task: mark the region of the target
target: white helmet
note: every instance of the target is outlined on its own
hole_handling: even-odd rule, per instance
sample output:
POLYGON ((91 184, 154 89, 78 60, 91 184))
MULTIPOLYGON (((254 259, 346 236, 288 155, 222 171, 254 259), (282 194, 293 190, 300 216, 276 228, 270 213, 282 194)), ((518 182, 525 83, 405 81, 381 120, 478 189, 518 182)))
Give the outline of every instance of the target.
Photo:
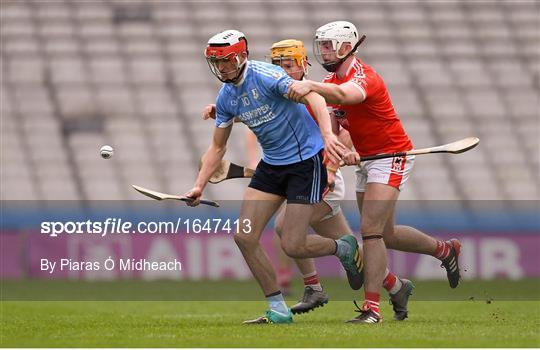
POLYGON ((212 72, 217 78, 223 82, 232 82, 237 80, 247 60, 241 60, 241 56, 243 53, 248 54, 247 41, 244 34, 242 32, 235 30, 226 30, 215 35, 209 39, 205 52, 205 56, 208 64, 212 72), (222 73, 218 68, 219 62, 228 61, 236 63, 236 67, 233 71, 222 73), (225 76, 234 71, 236 71, 235 79, 227 79, 225 76))
POLYGON ((217 45, 215 46, 224 45, 233 45, 241 41, 242 38, 245 39, 245 35, 241 32, 237 30, 226 30, 221 32, 220 32, 213 36, 208 40, 208 45, 217 45))
POLYGON ((365 38, 365 36, 360 37, 354 24, 346 21, 334 21, 322 26, 316 30, 313 47, 314 49, 314 54, 318 62, 327 70, 333 72, 337 70, 341 64, 345 60, 351 55, 355 53, 357 48, 365 38), (344 53, 340 53, 341 46, 345 43, 349 43, 353 47, 351 51, 344 53), (329 53, 336 57, 332 60, 330 60, 326 57, 323 57, 323 52, 325 56, 328 56, 329 53))

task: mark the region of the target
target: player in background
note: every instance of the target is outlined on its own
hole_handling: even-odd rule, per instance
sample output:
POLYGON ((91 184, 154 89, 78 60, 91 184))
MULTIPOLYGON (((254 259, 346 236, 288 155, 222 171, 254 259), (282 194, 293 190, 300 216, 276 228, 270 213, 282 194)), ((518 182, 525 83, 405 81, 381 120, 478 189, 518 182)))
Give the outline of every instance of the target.
MULTIPOLYGON (((316 205, 310 224, 317 234, 330 238, 337 239, 352 232, 341 210, 340 201, 344 199, 345 189, 344 180, 337 164, 333 164, 334 168, 327 167, 329 183, 334 183, 333 190, 327 192, 322 201, 316 205)), ((303 42, 298 40, 289 39, 277 42, 272 45, 270 58, 273 64, 281 66, 294 80, 302 80, 308 74, 308 60, 303 42)), ((293 314, 305 313, 325 304, 328 300, 328 295, 323 289, 315 266, 314 259, 293 259, 302 274, 304 282, 304 294, 300 301, 291 308, 293 314)), ((399 278, 387 269, 383 286, 388 291, 394 311, 394 320, 404 320, 408 316, 407 303, 414 287, 411 281, 399 278)), ((277 233, 274 237, 275 248, 278 258, 277 280, 281 290, 290 285, 292 277, 292 259, 287 256, 281 248, 280 239, 284 216, 284 208, 282 207, 277 215, 275 228, 277 233)), ((346 130, 341 128, 339 138, 347 147, 352 148, 352 142, 346 130)), ((215 118, 215 105, 207 105, 203 111, 203 119, 215 118)), ((361 285, 350 285, 354 289, 360 289, 361 285)), ((360 249, 360 260, 363 252, 360 249)), ((256 143, 251 147, 257 147, 256 143)), ((355 279, 349 281, 355 283, 355 279)))
MULTIPOLYGON (((356 151, 345 155, 344 160, 347 165, 356 165, 362 156, 411 150, 413 145, 404 130, 391 102, 388 92, 383 81, 376 71, 355 56, 357 48, 364 38, 360 38, 355 26, 349 22, 336 20, 317 29, 314 41, 314 52, 318 61, 329 73, 322 83, 306 80, 293 83, 289 90, 289 98, 297 100, 308 93, 316 92, 324 97, 341 126, 349 131, 356 151)), ((440 260, 446 269, 450 287, 454 288, 458 285, 460 277, 458 262, 460 251, 460 242, 454 239, 446 242, 437 240, 411 227, 395 225, 394 213, 395 203, 404 184, 408 178, 414 162, 414 156, 409 156, 363 162, 356 170, 356 184, 357 200, 361 216, 361 231, 364 244, 365 302, 359 310, 360 314, 348 322, 367 323, 377 323, 382 321, 379 310, 380 292, 387 263, 386 248, 432 255, 440 260)))
POLYGON ((189 205, 198 206, 204 189, 213 173, 217 170, 224 155, 235 117, 239 119, 254 132, 261 146, 263 155, 244 195, 239 220, 239 226, 234 238, 253 274, 267 299, 269 308, 263 316, 245 323, 292 323, 292 314, 285 302, 277 284, 274 270, 259 241, 262 233, 269 220, 286 199, 287 202, 282 235, 282 247, 289 257, 303 258, 335 255, 339 258, 345 269, 357 274, 358 245, 355 237, 351 235, 335 240, 315 235, 307 235, 309 221, 316 203, 320 202, 327 181, 322 152, 334 162, 339 162, 345 148, 332 132, 330 118, 324 99, 316 93, 305 94, 302 103, 309 104, 319 123, 319 128, 310 115, 305 106, 291 101, 287 97, 292 79, 279 67, 263 62, 248 60, 248 46, 244 34, 236 30, 226 30, 209 39, 205 52, 207 62, 212 72, 223 84, 216 101, 216 124, 214 134, 195 184, 185 195, 194 199, 189 205))

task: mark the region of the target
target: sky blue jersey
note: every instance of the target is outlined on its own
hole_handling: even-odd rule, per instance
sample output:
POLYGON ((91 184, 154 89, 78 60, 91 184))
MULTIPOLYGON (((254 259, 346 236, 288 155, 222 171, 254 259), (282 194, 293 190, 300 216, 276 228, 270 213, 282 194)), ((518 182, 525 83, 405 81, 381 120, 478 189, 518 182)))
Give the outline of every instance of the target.
POLYGON ((260 61, 247 61, 243 79, 238 85, 228 83, 224 84, 218 95, 216 105, 216 126, 224 128, 230 126, 236 116, 254 132, 262 148, 263 160, 267 163, 273 165, 286 165, 296 163, 308 159, 318 153, 324 146, 319 128, 305 106, 288 100, 286 96, 289 86, 293 81, 281 67, 260 61))

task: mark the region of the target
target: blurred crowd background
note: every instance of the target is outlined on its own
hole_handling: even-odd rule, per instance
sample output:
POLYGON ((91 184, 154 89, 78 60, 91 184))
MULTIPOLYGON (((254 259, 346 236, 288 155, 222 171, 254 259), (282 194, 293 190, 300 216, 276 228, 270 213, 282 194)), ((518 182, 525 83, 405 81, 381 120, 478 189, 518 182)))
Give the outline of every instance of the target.
MULTIPOLYGON (((133 183, 165 192, 182 193, 190 188, 196 176, 198 162, 210 141, 214 123, 201 120, 201 108, 215 100, 220 84, 208 69, 203 53, 208 38, 221 30, 234 28, 243 31, 248 38, 251 59, 265 60, 272 42, 288 38, 304 40, 310 57, 315 28, 334 20, 351 20, 367 38, 359 50, 359 56, 381 74, 405 128, 418 148, 442 144, 469 136, 478 136, 482 140, 479 147, 460 156, 432 155, 419 157, 413 174, 400 198, 412 200, 519 200, 539 198, 539 91, 540 13, 538 1, 291 1, 287 2, 253 1, 0 0, 1 39, 1 198, 39 200, 109 200, 142 198, 128 186, 133 183), (99 147, 110 143, 116 150, 111 160, 100 159, 99 147)), ((209 187, 205 196, 214 199, 239 199, 246 185, 245 179, 209 187)), ((246 164, 245 126, 236 124, 226 158, 246 164)), ((311 79, 320 80, 326 73, 312 58, 311 79)), ((354 198, 352 169, 345 169, 349 200, 354 198)))

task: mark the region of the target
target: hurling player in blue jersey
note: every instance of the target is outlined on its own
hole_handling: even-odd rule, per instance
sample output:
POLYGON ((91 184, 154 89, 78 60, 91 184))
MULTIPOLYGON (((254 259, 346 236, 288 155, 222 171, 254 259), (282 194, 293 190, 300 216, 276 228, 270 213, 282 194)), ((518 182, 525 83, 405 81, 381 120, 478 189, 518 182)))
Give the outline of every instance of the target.
POLYGON ((268 300, 269 308, 263 316, 245 323, 292 323, 292 315, 277 284, 274 269, 259 242, 260 237, 267 223, 283 202, 287 200, 281 243, 286 254, 295 258, 304 258, 337 255, 347 272, 356 273, 359 256, 356 238, 351 235, 335 240, 315 235, 307 235, 309 223, 316 203, 320 202, 327 182, 326 170, 323 164, 323 148, 331 161, 338 162, 345 149, 331 130, 331 124, 325 101, 320 95, 313 93, 306 95, 302 102, 309 105, 319 123, 319 128, 303 104, 298 104, 287 99, 288 87, 293 81, 282 68, 268 63, 248 60, 247 41, 243 33, 235 30, 227 30, 212 37, 208 42, 205 55, 212 73, 223 83, 216 102, 216 124, 212 141, 205 155, 205 160, 193 188, 184 195, 195 199, 190 205, 198 205, 203 191, 211 176, 219 166, 226 150, 226 146, 235 118, 246 124, 255 134, 262 149, 262 158, 244 195, 240 216, 240 227, 233 237, 243 255, 245 260, 268 300))

